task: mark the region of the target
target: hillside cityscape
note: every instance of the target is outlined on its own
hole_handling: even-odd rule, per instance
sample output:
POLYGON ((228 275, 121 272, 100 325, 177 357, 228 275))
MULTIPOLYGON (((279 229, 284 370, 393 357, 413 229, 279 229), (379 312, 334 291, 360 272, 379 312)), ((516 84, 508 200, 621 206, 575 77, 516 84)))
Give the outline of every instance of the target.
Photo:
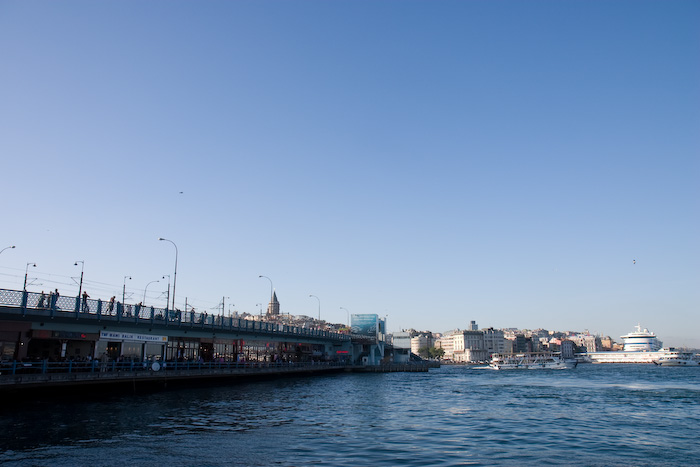
MULTIPOLYGON (((440 360, 447 363, 475 363, 488 361, 493 354, 540 352, 560 352, 568 354, 575 354, 623 350, 623 343, 615 340, 609 336, 595 335, 586 330, 582 331, 559 331, 540 328, 534 329, 522 329, 514 328, 496 329, 492 327, 480 328, 476 321, 471 321, 466 329, 455 329, 444 332, 437 332, 412 329, 403 329, 397 332, 385 333, 380 328, 379 333, 385 341, 396 349, 410 349, 410 353, 424 358, 440 360)), ((233 316, 245 319, 256 320, 343 333, 351 333, 350 318, 348 314, 348 324, 328 322, 304 315, 293 315, 280 313, 280 306, 275 294, 265 314, 253 315, 246 313, 233 316)))

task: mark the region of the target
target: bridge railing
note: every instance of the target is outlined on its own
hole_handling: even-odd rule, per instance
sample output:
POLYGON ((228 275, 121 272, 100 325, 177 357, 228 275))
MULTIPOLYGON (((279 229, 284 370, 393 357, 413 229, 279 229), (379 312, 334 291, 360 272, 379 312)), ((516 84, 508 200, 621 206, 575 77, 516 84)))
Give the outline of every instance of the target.
POLYGON ((304 337, 312 337, 344 341, 351 340, 349 335, 335 332, 261 321, 255 321, 191 311, 172 310, 137 304, 123 304, 119 302, 90 299, 84 300, 78 297, 69 297, 57 295, 53 293, 48 294, 14 290, 0 289, 0 306, 16 308, 23 316, 27 314, 50 317, 69 316, 79 319, 89 319, 139 323, 161 324, 172 326, 218 330, 257 332, 304 337))
POLYGON ((76 362, 72 361, 62 362, 51 362, 47 360, 36 362, 21 362, 13 361, 0 363, 0 377, 14 375, 58 373, 86 373, 164 371, 237 370, 250 369, 248 370, 282 369, 287 368, 292 369, 341 367, 346 365, 338 362, 304 362, 300 363, 294 362, 204 362, 200 361, 168 362, 157 362, 156 367, 152 361, 100 361, 96 359, 90 361, 76 362))

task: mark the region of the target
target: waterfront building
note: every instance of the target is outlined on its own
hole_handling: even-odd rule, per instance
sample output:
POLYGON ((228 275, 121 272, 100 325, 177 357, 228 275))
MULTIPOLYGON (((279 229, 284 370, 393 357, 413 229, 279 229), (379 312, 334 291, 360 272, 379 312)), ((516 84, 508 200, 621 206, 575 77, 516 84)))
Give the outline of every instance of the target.
POLYGON ((537 351, 537 349, 533 347, 533 342, 531 337, 527 337, 523 334, 516 334, 514 337, 514 352, 521 353, 525 353, 537 351))
POLYGON ((419 332, 411 338, 410 344, 411 352, 416 355, 420 355, 420 349, 434 347, 434 340, 430 332, 419 332))
POLYGON ((410 361, 411 347, 411 332, 403 330, 399 332, 395 332, 392 337, 392 344, 394 348, 394 363, 406 363, 410 361))
POLYGON ((601 351, 602 347, 600 338, 589 334, 579 334, 575 336, 570 336, 569 339, 575 343, 581 350, 584 349, 588 352, 594 352, 601 351))
POLYGON ((395 332, 392 337, 392 344, 395 349, 406 349, 411 350, 411 340, 412 336, 410 331, 403 330, 399 332, 395 332))
POLYGON ((484 333, 480 331, 467 330, 463 330, 452 333, 453 347, 453 360, 456 362, 472 362, 483 361, 488 358, 488 354, 485 348, 484 337, 484 333))
POLYGON ((601 342, 601 348, 600 350, 604 351, 608 351, 613 350, 613 348, 615 344, 611 337, 609 336, 604 336, 600 338, 601 342))
POLYGON ((444 353, 442 358, 448 361, 452 361, 454 357, 453 334, 458 330, 446 332, 437 340, 435 346, 442 349, 444 353))
POLYGON ((505 340, 503 331, 492 328, 486 328, 481 331, 484 337, 484 348, 489 356, 495 353, 502 354, 506 351, 505 346, 505 340))
POLYGON ((463 363, 485 361, 494 353, 503 353, 508 352, 513 348, 508 343, 504 336, 504 332, 493 328, 489 328, 481 330, 455 330, 447 332, 435 342, 435 347, 442 348, 445 353, 443 359, 463 363))
POLYGON ((512 339, 504 338, 504 352, 507 353, 513 353, 515 352, 514 343, 514 339, 512 339))
POLYGON ((557 337, 552 337, 545 342, 547 343, 543 342, 544 338, 540 339, 541 347, 553 352, 557 352, 561 350, 561 345, 564 339, 557 337))
POLYGON ((566 359, 571 359, 575 358, 575 346, 573 341, 567 339, 567 340, 562 340, 560 346, 561 358, 566 359))

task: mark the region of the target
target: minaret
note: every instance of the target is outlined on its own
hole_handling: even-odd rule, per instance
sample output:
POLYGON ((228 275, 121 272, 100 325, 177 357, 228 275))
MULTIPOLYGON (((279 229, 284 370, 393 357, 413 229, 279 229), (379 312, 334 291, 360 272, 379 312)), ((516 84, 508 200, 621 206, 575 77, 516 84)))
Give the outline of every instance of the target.
POLYGON ((267 311, 267 316, 275 316, 279 315, 280 309, 280 305, 277 298, 276 293, 277 292, 273 292, 273 295, 271 301, 268 306, 267 311))

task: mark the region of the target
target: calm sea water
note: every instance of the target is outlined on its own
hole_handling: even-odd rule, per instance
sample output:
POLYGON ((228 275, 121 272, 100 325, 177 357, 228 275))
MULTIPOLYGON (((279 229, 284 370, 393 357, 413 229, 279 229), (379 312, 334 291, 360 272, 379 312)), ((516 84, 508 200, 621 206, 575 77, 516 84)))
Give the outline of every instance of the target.
POLYGON ((576 370, 522 371, 494 371, 469 367, 445 367, 425 373, 347 374, 162 392, 154 394, 57 403, 3 401, 0 422, 0 463, 4 465, 195 465, 294 466, 317 465, 347 466, 560 465, 700 465, 700 368, 662 368, 651 365, 580 365, 576 370))

